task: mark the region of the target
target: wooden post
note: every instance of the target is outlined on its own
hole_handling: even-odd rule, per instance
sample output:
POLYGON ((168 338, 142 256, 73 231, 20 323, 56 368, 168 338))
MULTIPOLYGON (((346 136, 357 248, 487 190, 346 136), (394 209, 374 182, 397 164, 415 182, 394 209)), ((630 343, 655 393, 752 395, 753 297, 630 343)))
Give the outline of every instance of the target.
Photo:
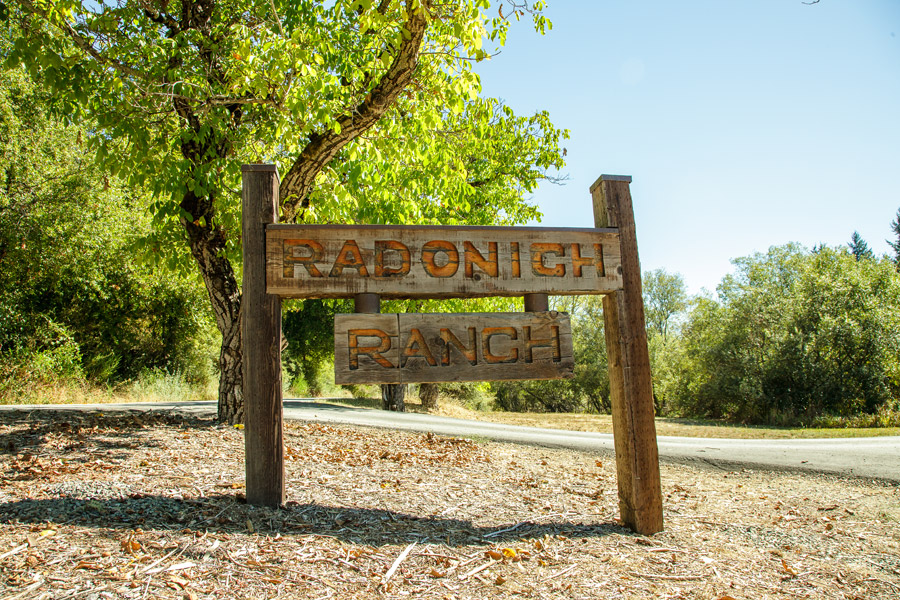
POLYGON ((368 293, 361 293, 354 296, 354 311, 358 313, 380 313, 380 297, 378 294, 368 293))
POLYGON ((280 297, 266 294, 266 262, 265 231, 266 225, 277 221, 279 197, 279 177, 275 165, 242 165, 242 227, 243 261, 242 319, 241 328, 243 351, 243 397, 245 405, 245 446, 246 496, 248 504, 278 507, 284 503, 285 493, 281 359, 281 302, 280 297))
POLYGON ((603 299, 605 330, 611 390, 612 416, 621 520, 629 527, 640 534, 651 534, 663 530, 662 502, 657 444, 654 417, 654 407, 642 292, 641 275, 632 202, 629 186, 632 177, 603 175, 591 187, 596 227, 617 227, 620 235, 623 290, 605 295, 603 299))
POLYGON ((549 299, 548 294, 534 293, 524 295, 524 312, 545 312, 549 311, 549 299))

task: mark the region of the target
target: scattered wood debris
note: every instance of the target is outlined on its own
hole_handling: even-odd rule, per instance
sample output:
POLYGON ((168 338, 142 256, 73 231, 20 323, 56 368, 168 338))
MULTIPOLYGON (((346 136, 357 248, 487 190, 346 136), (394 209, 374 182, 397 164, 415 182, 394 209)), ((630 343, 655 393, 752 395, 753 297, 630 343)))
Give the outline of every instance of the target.
POLYGON ((0 413, 0 600, 41 599, 171 598, 193 600, 220 598, 535 598, 644 598, 738 600, 813 598, 891 598, 900 591, 900 489, 885 483, 820 476, 662 466, 666 531, 651 537, 635 535, 618 524, 614 460, 573 452, 346 426, 286 423, 288 504, 279 510, 247 506, 243 494, 243 431, 173 413, 0 413))

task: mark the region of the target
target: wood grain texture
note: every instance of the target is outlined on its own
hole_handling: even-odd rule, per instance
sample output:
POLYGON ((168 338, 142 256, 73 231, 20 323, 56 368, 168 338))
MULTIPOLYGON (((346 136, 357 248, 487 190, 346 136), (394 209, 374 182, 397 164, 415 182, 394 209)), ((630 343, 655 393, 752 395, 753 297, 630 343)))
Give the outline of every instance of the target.
POLYGON ((335 349, 335 384, 382 383, 402 383, 398 366, 400 357, 398 315, 393 313, 381 314, 354 313, 335 315, 334 343, 335 349))
POLYGON ((574 360, 570 322, 567 314, 554 312, 533 313, 482 313, 420 314, 412 313, 369 315, 359 314, 343 314, 335 316, 335 380, 337 384, 356 383, 416 383, 569 378, 573 376, 574 360))
POLYGON ((618 234, 614 230, 566 228, 498 227, 459 227, 300 225, 269 226, 267 233, 267 272, 269 293, 287 297, 351 297, 361 293, 375 293, 387 298, 518 296, 533 292, 557 295, 609 293, 621 288, 621 270, 618 234))
POLYGON ((628 181, 620 179, 605 180, 602 176, 591 188, 597 227, 617 227, 620 233, 623 289, 603 297, 604 318, 608 352, 620 512, 623 522, 639 533, 650 534, 663 530, 662 503, 658 454, 654 417, 654 407, 641 284, 641 276, 632 203, 628 181))
POLYGON ((279 297, 266 294, 265 252, 265 226, 275 221, 277 213, 279 177, 272 165, 244 165, 242 169, 242 239, 244 256, 241 329, 243 353, 243 397, 245 405, 245 461, 247 502, 254 505, 279 506, 285 502, 281 361, 281 302, 279 297))

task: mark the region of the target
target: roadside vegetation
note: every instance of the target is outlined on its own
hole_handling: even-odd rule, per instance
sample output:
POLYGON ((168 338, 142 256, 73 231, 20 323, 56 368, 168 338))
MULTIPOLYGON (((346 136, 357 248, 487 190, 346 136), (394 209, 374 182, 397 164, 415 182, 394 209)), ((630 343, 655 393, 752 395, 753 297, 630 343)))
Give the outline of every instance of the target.
MULTIPOLYGON (((206 216, 190 222, 171 202, 183 189, 153 189, 129 139, 110 136, 90 110, 75 114, 72 103, 21 63, 22 35, 9 23, 0 49, 7 65, 0 70, 0 404, 222 398, 222 321, 211 308, 209 285, 194 268, 184 228, 207 228, 206 216), (114 167, 116 152, 127 152, 131 171, 114 167)), ((656 410, 661 429, 671 419, 704 419, 703 423, 808 428, 890 429, 900 427, 900 211, 884 228, 894 255, 876 256, 856 231, 847 246, 806 248, 794 242, 734 260, 735 269, 712 291, 691 298, 680 275, 658 270, 645 273, 643 282, 656 410)), ((481 136, 418 158, 413 166, 371 189, 364 185, 373 153, 395 156, 410 148, 394 147, 389 126, 382 141, 347 141, 347 151, 335 157, 325 185, 312 194, 311 220, 335 221, 517 224, 538 216, 523 197, 563 165, 565 131, 555 129, 544 112, 526 120, 476 94, 450 115, 454 133, 480 126, 481 136), (453 203, 440 201, 435 181, 449 175, 434 170, 452 159, 463 165, 453 203), (474 158, 489 155, 497 164, 474 158)), ((496 420, 527 419, 525 415, 540 413, 545 424, 567 423, 570 415, 605 415, 611 408, 600 297, 559 297, 551 307, 571 314, 576 364, 573 380, 424 385, 416 389, 423 410, 469 410, 496 420)), ((334 386, 332 371, 333 314, 353 310, 348 300, 309 300, 284 303, 284 369, 287 395, 365 399, 381 395, 375 386, 334 386)), ((398 312, 521 310, 521 299, 471 301, 394 301, 383 309, 398 312)), ((215 216, 233 236, 235 194, 222 190, 231 217, 215 216)), ((240 273, 240 249, 234 240, 224 257, 240 273)), ((429 127, 441 128, 439 109, 428 104, 429 127)), ((45 55, 43 78, 60 67, 45 55)), ((416 99, 403 97, 402 105, 411 111, 416 99)), ((598 428, 605 418, 591 418, 598 428)))
POLYGON ((0 398, 5 403, 131 396, 146 397, 151 388, 177 387, 193 396, 214 376, 211 352, 214 348, 213 323, 198 277, 184 275, 156 257, 153 247, 141 243, 151 230, 150 195, 140 187, 129 186, 86 160, 86 128, 68 126, 52 116, 53 100, 20 69, 0 71, 0 164, 3 173, 0 188, 0 398))

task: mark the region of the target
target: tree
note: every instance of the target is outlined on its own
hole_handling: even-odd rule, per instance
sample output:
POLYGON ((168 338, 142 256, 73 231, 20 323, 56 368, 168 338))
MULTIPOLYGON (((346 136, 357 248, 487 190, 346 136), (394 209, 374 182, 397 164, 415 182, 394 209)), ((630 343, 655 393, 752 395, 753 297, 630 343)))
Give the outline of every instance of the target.
POLYGON ((859 231, 854 231, 851 237, 851 241, 848 245, 851 252, 857 261, 874 258, 874 254, 868 245, 858 232, 859 231))
POLYGON ((900 275, 888 259, 859 260, 845 250, 821 246, 815 253, 793 244, 736 260, 737 272, 726 277, 718 288, 719 300, 698 299, 685 325, 678 354, 673 394, 675 406, 682 414, 721 417, 747 422, 808 423, 823 415, 873 414, 884 407, 890 409, 900 391, 900 275))
POLYGON ((643 296, 648 337, 648 346, 653 385, 653 396, 657 415, 661 415, 667 410, 668 400, 668 383, 672 378, 672 356, 679 342, 678 336, 669 334, 676 333, 682 317, 688 307, 688 298, 683 277, 679 274, 671 274, 662 269, 644 272, 642 279, 643 296))
POLYGON ((682 274, 671 274, 662 269, 648 271, 643 274, 643 296, 645 309, 646 321, 650 335, 660 335, 664 339, 668 338, 669 329, 674 318, 687 309, 688 303, 685 283, 682 274))
POLYGON ((894 239, 885 240, 893 250, 895 254, 894 258, 894 262, 898 271, 900 271, 900 209, 898 209, 896 217, 891 223, 891 229, 894 235, 894 239))
POLYGON ((144 370, 179 371, 199 381, 209 376, 207 332, 212 326, 199 281, 136 261, 135 239, 150 228, 148 213, 132 214, 133 209, 148 205, 147 194, 108 176, 83 156, 83 129, 56 121, 49 112, 52 99, 31 81, 23 69, 1 69, 0 74, 0 395, 15 397, 29 393, 36 386, 58 382, 79 383, 84 379, 105 385, 135 378, 144 370))
POLYGON ((440 395, 440 389, 438 385, 433 383, 423 383, 419 385, 418 394, 423 408, 429 410, 437 408, 438 403, 438 399, 440 395))
POLYGON ((512 15, 518 19, 530 11, 539 32, 548 26, 540 3, 505 0, 496 19, 483 16, 489 0, 448 3, 421 0, 172 0, 153 3, 121 0, 115 4, 73 0, 21 0, 22 13, 13 15, 22 30, 9 59, 23 61, 58 95, 61 112, 73 119, 93 118, 98 132, 90 141, 103 165, 133 182, 145 182, 155 194, 153 248, 176 264, 180 256, 171 247, 186 240, 204 281, 222 339, 219 360, 219 419, 230 422, 242 421, 240 316, 241 294, 234 267, 240 258, 239 197, 240 164, 251 162, 275 162, 284 175, 280 187, 281 221, 451 223, 482 220, 520 222, 537 214, 523 199, 551 169, 563 165, 559 141, 567 134, 554 128, 544 112, 522 119, 494 100, 479 98, 479 80, 470 63, 488 57, 482 40, 503 44, 512 15))

